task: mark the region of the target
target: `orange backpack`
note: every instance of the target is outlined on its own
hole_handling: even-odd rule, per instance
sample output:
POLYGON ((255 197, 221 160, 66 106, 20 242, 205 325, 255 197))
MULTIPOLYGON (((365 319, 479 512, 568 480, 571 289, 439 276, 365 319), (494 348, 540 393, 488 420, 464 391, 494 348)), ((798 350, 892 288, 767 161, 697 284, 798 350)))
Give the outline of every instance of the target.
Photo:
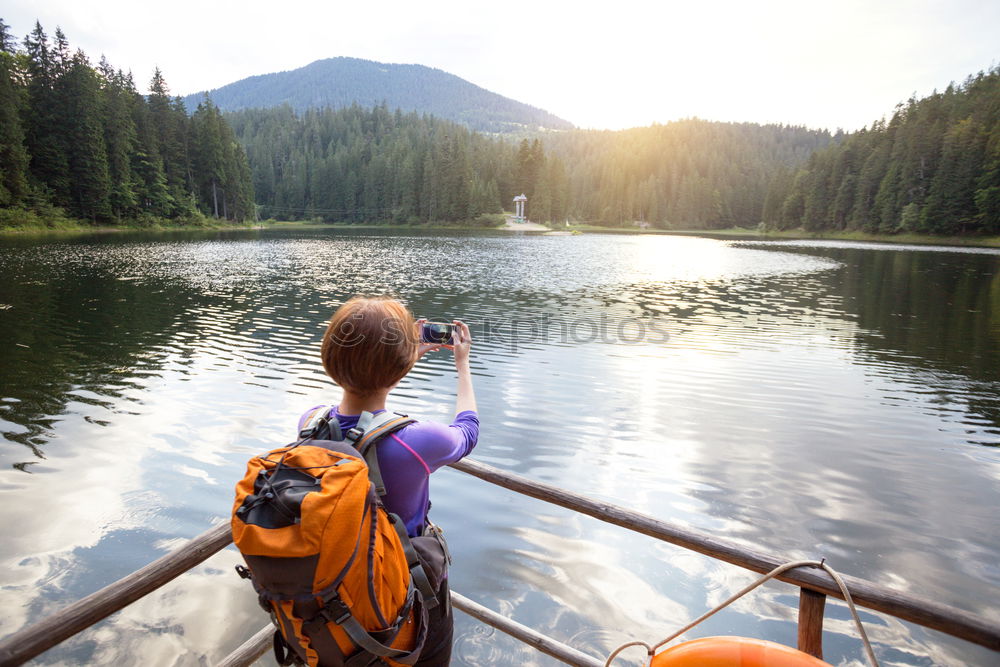
POLYGON ((363 413, 357 425, 342 436, 336 419, 328 420, 323 409, 311 416, 298 442, 249 460, 245 477, 237 484, 232 523, 232 536, 248 567, 237 566, 240 576, 251 579, 263 607, 277 627, 273 643, 279 664, 304 663, 314 667, 351 667, 375 664, 412 665, 418 660, 427 632, 427 610, 437 605, 435 592, 407 535, 403 520, 385 510, 381 500, 384 493, 375 450, 379 440, 415 421, 403 415, 363 413))

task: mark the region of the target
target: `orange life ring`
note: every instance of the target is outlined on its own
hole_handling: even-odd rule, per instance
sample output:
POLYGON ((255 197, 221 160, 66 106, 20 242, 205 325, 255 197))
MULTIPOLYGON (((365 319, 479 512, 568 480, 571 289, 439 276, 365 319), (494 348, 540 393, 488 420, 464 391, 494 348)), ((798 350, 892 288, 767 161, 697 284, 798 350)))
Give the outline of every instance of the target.
POLYGON ((778 643, 750 638, 726 636, 719 636, 697 639, 679 644, 655 655, 650 663, 650 667, 831 667, 830 664, 805 653, 778 643))

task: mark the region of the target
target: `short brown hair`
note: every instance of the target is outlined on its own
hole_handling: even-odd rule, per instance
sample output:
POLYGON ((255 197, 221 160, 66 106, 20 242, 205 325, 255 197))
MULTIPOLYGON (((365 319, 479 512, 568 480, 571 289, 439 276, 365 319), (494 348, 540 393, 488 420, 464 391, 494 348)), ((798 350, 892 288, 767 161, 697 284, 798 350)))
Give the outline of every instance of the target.
POLYGON ((322 340, 321 357, 326 373, 340 386, 362 396, 367 396, 393 385, 409 372, 417 358, 418 343, 414 318, 405 305, 389 296, 369 297, 355 296, 339 307, 332 317, 322 340))

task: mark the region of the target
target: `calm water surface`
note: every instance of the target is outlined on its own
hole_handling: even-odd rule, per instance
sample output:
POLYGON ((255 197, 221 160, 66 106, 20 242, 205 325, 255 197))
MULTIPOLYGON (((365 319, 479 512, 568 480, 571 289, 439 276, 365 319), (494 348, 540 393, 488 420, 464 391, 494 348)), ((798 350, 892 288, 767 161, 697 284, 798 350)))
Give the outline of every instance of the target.
MULTIPOLYGON (((843 243, 743 243, 694 238, 586 235, 569 237, 311 231, 4 240, 0 249, 0 586, 0 637, 138 568, 229 515, 234 486, 248 457, 288 441, 303 409, 339 398, 316 360, 325 318, 353 293, 393 292, 424 317, 463 317, 474 326, 473 366, 483 428, 475 457, 480 461, 793 558, 825 558, 839 570, 1000 620, 1000 254, 996 251, 903 248, 843 243)), ((741 570, 502 490, 446 469, 433 481, 434 518, 446 528, 455 558, 451 580, 456 591, 598 657, 628 639, 659 640, 754 578, 741 570)), ((38 664, 201 665, 217 661, 265 623, 251 591, 231 570, 240 558, 231 547, 171 584, 39 659, 38 664)), ((880 615, 862 614, 884 665, 996 665, 996 655, 880 615)), ((795 644, 796 588, 774 583, 700 626, 689 635, 744 634, 795 644)), ((392 395, 392 407, 426 419, 449 420, 455 396, 450 354, 424 359, 392 395)), ((455 665, 545 665, 558 664, 458 613, 455 665)), ((829 604, 825 656, 834 665, 860 664, 862 652, 842 604, 829 604)))

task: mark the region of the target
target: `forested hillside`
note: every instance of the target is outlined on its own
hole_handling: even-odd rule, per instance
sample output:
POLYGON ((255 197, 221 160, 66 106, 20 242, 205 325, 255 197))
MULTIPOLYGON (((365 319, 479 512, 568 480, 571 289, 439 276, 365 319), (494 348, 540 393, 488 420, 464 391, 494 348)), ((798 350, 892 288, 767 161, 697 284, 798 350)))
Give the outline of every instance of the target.
POLYGON ((875 122, 872 127, 850 135, 841 144, 814 154, 804 169, 786 173, 773 185, 763 217, 767 225, 779 229, 802 227, 812 231, 835 230, 857 230, 882 233, 915 232, 934 234, 1000 233, 1000 67, 920 100, 912 99, 897 108, 889 121, 875 122))
POLYGON ((0 226, 21 224, 27 217, 40 216, 46 219, 63 214, 94 222, 191 220, 207 214, 232 220, 254 219, 254 198, 249 169, 243 150, 218 109, 206 101, 189 117, 180 99, 171 96, 160 70, 154 72, 148 97, 138 93, 131 74, 114 68, 103 59, 95 68, 83 51, 72 52, 66 37, 58 28, 51 42, 39 23, 19 48, 5 24, 0 20, 0 214, 0 226))
POLYGON ((742 227, 894 233, 965 234, 1000 233, 1000 67, 925 98, 899 105, 890 119, 847 136, 799 127, 686 120, 621 131, 547 131, 520 142, 469 128, 568 127, 564 120, 491 93, 438 70, 341 58, 318 62, 294 72, 257 77, 200 98, 189 115, 180 97, 172 97, 159 69, 153 74, 148 97, 139 93, 132 77, 103 60, 95 68, 82 51, 73 52, 59 29, 51 41, 39 24, 19 46, 0 20, 0 225, 15 225, 28 214, 45 219, 65 214, 92 222, 191 220, 206 215, 238 221, 260 217, 379 223, 477 222, 487 226, 520 192, 528 195, 528 217, 536 222, 579 222, 628 227, 640 221, 662 228, 693 229, 742 227), (272 104, 277 97, 291 102, 282 106, 222 113, 217 105, 272 104), (333 72, 340 80, 324 86, 319 81, 333 72), (419 102, 422 112, 404 111, 419 102))
POLYGON ((359 107, 298 115, 289 108, 229 115, 251 158, 260 201, 272 217, 384 221, 468 220, 507 205, 515 194, 527 193, 529 218, 541 222, 571 220, 624 227, 642 221, 658 227, 696 229, 759 226, 778 229, 851 230, 886 233, 909 231, 937 234, 995 233, 1000 230, 1000 73, 996 70, 898 108, 890 120, 853 134, 833 137, 827 132, 797 127, 709 122, 693 119, 621 131, 575 131, 548 133, 531 143, 489 139, 450 122, 392 111, 384 105, 368 111, 359 107))
MULTIPOLYGON (((317 61, 296 70, 253 76, 208 92, 215 103, 224 111, 289 106, 298 112, 325 108, 340 109, 356 104, 367 109, 384 103, 391 109, 427 113, 463 124, 474 130, 491 133, 534 131, 540 128, 555 129, 572 129, 572 124, 545 111, 489 91, 447 72, 415 64, 391 64, 353 58, 339 57, 317 61)), ((186 96, 185 101, 191 111, 203 99, 204 93, 186 96)))
MULTIPOLYGON (((544 138, 546 150, 566 164, 570 216, 583 221, 618 226, 642 220, 655 226, 694 229, 755 225, 760 220, 769 187, 778 173, 801 166, 816 149, 827 146, 832 140, 829 132, 788 126, 709 122, 695 118, 655 126, 618 131, 577 131, 544 138)), ((544 189, 541 193, 528 192, 532 219, 549 219, 548 196, 544 189)))
POLYGON ((297 113, 288 107, 226 114, 248 153, 263 217, 383 222, 463 221, 502 210, 516 194, 527 193, 529 218, 541 222, 575 220, 620 226, 643 220, 659 226, 699 228, 759 222, 769 185, 779 171, 803 164, 812 151, 831 142, 828 132, 787 127, 716 123, 694 120, 619 132, 560 132, 540 140, 515 142, 489 138, 449 121, 391 110, 383 105, 368 110, 358 107, 297 113))
MULTIPOLYGON (((462 125, 430 116, 392 111, 383 105, 367 110, 357 106, 336 110, 311 110, 300 115, 288 107, 242 111, 225 115, 245 147, 253 170, 255 187, 262 216, 280 219, 320 219, 330 221, 404 223, 475 220, 484 214, 499 213, 508 193, 525 188, 536 177, 527 162, 541 159, 541 145, 537 142, 519 158, 517 145, 476 134, 462 125)), ((485 225, 497 220, 480 219, 485 225)))

